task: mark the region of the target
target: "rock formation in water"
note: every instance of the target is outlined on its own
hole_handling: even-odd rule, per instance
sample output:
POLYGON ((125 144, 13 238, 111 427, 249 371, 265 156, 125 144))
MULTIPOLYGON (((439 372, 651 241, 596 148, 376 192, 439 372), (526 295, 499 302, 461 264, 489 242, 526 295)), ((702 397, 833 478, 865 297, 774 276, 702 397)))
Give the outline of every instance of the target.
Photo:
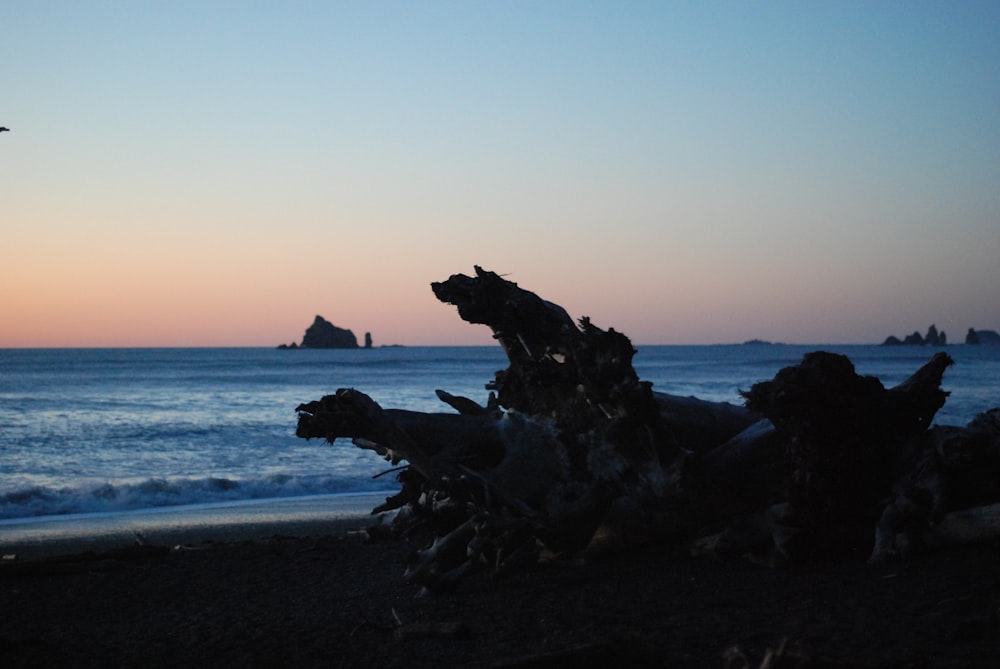
POLYGON ((882 345, 887 346, 909 345, 920 346, 928 345, 937 346, 944 346, 947 342, 947 334, 943 331, 938 331, 934 323, 928 329, 927 334, 922 337, 918 331, 915 331, 901 340, 897 336, 891 335, 884 340, 882 345))
POLYGON ((976 330, 970 327, 965 339, 965 343, 975 345, 983 344, 988 345, 1000 345, 1000 334, 992 330, 976 330))
MULTIPOLYGON (((281 345, 277 348, 284 349, 308 348, 319 349, 354 349, 359 348, 357 338, 351 330, 337 327, 318 314, 313 323, 306 330, 301 344, 281 345)), ((371 340, 370 333, 366 333, 366 347, 371 348, 371 340)))
POLYGON ((302 348, 358 348, 357 338, 351 330, 337 327, 317 314, 313 323, 306 330, 301 344, 302 348))

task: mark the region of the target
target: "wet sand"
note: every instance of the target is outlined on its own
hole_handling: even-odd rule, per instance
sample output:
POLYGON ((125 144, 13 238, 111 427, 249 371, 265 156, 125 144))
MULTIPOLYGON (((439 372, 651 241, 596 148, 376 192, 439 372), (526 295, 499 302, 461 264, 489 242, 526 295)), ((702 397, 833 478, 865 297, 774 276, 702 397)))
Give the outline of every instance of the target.
POLYGON ((371 521, 366 515, 340 516, 325 527, 232 525, 224 539, 199 536, 145 534, 145 546, 136 546, 133 538, 108 548, 68 542, 42 556, 0 563, 0 656, 4 667, 84 666, 513 667, 757 667, 769 651, 785 648, 776 666, 833 667, 1000 667, 1000 547, 994 544, 934 552, 900 564, 869 566, 862 556, 803 567, 772 569, 746 563, 716 564, 690 558, 665 545, 589 554, 573 560, 551 562, 498 581, 482 573, 469 578, 454 592, 417 598, 418 589, 403 580, 403 565, 411 547, 394 539, 368 543, 358 530, 371 521))
POLYGON ((370 510, 385 500, 385 493, 324 495, 170 507, 100 514, 77 514, 36 518, 0 520, 0 552, 24 559, 34 559, 74 552, 110 550, 138 542, 165 546, 206 541, 225 542, 265 538, 278 534, 307 536, 335 532, 346 527, 371 522, 370 510))

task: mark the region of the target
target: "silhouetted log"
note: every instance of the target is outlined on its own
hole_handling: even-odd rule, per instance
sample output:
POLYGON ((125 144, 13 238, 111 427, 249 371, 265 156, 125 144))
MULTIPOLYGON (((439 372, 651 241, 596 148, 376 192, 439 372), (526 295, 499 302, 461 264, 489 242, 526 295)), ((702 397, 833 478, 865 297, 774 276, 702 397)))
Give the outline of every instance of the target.
POLYGON ((939 388, 945 370, 954 362, 945 353, 938 353, 906 382, 887 391, 876 377, 858 375, 847 357, 822 351, 807 354, 799 365, 780 370, 773 380, 756 384, 744 394, 749 408, 762 412, 775 426, 779 439, 785 446, 783 460, 787 470, 787 493, 779 522, 783 527, 782 540, 776 547, 786 557, 805 557, 846 550, 871 548, 871 529, 879 515, 879 504, 896 477, 895 467, 911 439, 925 432, 948 395, 939 388))
MULTIPOLYGON (((403 488, 374 511, 396 510, 394 528, 420 545, 409 564, 406 576, 430 588, 448 588, 472 572, 486 567, 497 574, 535 562, 541 552, 571 553, 587 546, 600 525, 615 524, 640 534, 677 542, 695 541, 697 549, 717 557, 750 554, 777 561, 872 548, 876 524, 889 554, 898 536, 925 531, 938 511, 954 510, 955 482, 964 468, 935 461, 929 453, 949 452, 948 462, 994 458, 995 438, 973 436, 966 450, 940 447, 928 427, 947 395, 939 386, 951 359, 941 352, 903 384, 886 390, 876 378, 857 375, 847 357, 817 351, 745 393, 746 407, 652 392, 651 383, 640 381, 631 363, 636 350, 622 333, 597 328, 585 317, 575 324, 564 309, 478 266, 475 276, 455 275, 431 286, 437 298, 456 306, 463 320, 488 325, 508 356, 509 367, 496 373, 485 405, 439 390, 438 397, 458 413, 423 413, 383 408, 362 392, 349 388, 299 406, 299 437, 350 438, 361 448, 372 449, 395 465, 406 462, 396 475, 403 488), (926 489, 940 502, 918 510, 926 489)), ((983 491, 984 502, 1000 501, 1000 491, 983 491)), ((953 428, 962 436, 976 430, 953 428)))
POLYGON ((426 531, 431 545, 415 557, 410 576, 435 587, 445 587, 481 563, 499 569, 533 559, 543 547, 557 553, 585 548, 614 501, 627 496, 638 512, 662 516, 674 501, 683 502, 682 471, 689 454, 723 443, 759 418, 741 407, 653 393, 650 384, 639 380, 630 362, 635 352, 627 337, 613 330, 603 331, 584 318, 577 327, 563 309, 479 267, 475 277, 456 275, 432 286, 438 298, 456 305, 464 320, 488 325, 508 355, 510 366, 496 374, 486 406, 439 391, 438 396, 459 414, 425 414, 381 408, 365 394, 349 388, 299 407, 299 437, 353 438, 358 446, 373 449, 394 464, 404 460, 409 464, 399 477, 404 489, 378 510, 401 509, 396 522, 410 533, 426 531))
POLYGON ((949 512, 945 514, 940 521, 930 526, 920 537, 928 546, 949 546, 994 541, 1000 538, 1000 504, 991 504, 949 512))
POLYGON ((906 555, 924 546, 987 540, 1000 535, 1000 514, 995 503, 1000 501, 1000 409, 994 409, 978 415, 966 428, 937 426, 913 439, 900 467, 904 473, 895 483, 878 521, 871 561, 878 562, 906 555))

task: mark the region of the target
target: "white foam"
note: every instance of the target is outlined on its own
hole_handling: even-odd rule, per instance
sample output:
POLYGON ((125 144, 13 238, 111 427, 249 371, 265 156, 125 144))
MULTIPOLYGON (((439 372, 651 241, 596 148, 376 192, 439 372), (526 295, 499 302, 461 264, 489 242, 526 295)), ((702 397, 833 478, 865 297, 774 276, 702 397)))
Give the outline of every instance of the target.
POLYGON ((141 509, 223 503, 306 496, 391 491, 399 487, 391 478, 373 480, 347 476, 299 476, 281 474, 258 479, 238 480, 214 477, 194 478, 154 478, 130 482, 91 481, 63 487, 33 486, 0 495, 0 519, 6 519, 60 515, 110 513, 141 509))

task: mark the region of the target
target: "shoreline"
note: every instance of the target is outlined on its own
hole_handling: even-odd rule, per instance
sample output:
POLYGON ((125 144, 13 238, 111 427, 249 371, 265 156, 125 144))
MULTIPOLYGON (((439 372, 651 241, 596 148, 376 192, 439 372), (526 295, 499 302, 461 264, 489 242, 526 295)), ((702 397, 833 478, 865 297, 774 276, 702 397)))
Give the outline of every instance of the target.
POLYGON ((146 667, 247 666, 524 669, 544 667, 688 667, 765 666, 782 667, 853 669, 879 667, 995 667, 1000 653, 1000 573, 996 568, 1000 546, 993 544, 931 552, 894 565, 869 565, 860 557, 773 570, 743 561, 716 564, 655 545, 544 563, 497 580, 482 572, 468 576, 456 590, 424 596, 402 576, 408 545, 394 540, 368 542, 351 532, 326 532, 317 536, 273 536, 265 540, 205 544, 197 550, 132 550, 0 566, 0 608, 9 613, 0 636, 0 653, 9 667, 141 666, 146 667))
POLYGON ((351 493, 266 499, 219 503, 163 507, 105 513, 61 515, 0 520, 0 554, 22 560, 32 560, 74 553, 105 551, 139 543, 168 546, 196 544, 206 542, 233 542, 258 540, 277 536, 307 536, 343 533, 376 522, 370 510, 385 500, 386 493, 351 493))
POLYGON ((368 540, 359 530, 374 522, 369 510, 385 498, 379 493, 265 500, 0 522, 0 549, 11 557, 0 562, 0 610, 10 612, 0 633, 0 653, 9 667, 142 666, 146 667, 249 666, 523 669, 562 666, 707 667, 764 666, 838 669, 882 667, 995 667, 1000 654, 1000 542, 929 551, 897 563, 870 565, 862 554, 775 570, 741 560, 719 563, 694 558, 675 546, 652 544, 604 548, 564 560, 544 561, 498 580, 484 571, 469 575, 455 590, 425 595, 403 576, 412 545, 400 539, 368 540))

